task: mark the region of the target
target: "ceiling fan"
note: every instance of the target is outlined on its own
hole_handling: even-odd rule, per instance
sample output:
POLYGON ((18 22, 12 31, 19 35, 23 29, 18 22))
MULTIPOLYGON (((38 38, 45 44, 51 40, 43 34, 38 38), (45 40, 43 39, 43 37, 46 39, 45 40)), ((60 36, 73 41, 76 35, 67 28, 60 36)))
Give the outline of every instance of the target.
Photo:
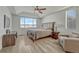
POLYGON ((37 5, 34 10, 37 11, 42 14, 43 13, 42 10, 46 10, 46 8, 39 8, 37 5))

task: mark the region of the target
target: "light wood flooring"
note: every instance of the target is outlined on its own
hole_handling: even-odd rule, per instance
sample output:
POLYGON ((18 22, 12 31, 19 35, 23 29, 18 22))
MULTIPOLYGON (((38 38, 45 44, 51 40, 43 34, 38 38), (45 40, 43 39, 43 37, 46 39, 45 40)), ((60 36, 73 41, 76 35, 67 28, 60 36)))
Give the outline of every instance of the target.
POLYGON ((51 38, 47 38, 38 40, 34 42, 26 36, 18 36, 18 38, 16 40, 16 45, 14 46, 3 48, 0 50, 0 53, 64 53, 63 48, 59 45, 58 40, 55 40, 51 38))

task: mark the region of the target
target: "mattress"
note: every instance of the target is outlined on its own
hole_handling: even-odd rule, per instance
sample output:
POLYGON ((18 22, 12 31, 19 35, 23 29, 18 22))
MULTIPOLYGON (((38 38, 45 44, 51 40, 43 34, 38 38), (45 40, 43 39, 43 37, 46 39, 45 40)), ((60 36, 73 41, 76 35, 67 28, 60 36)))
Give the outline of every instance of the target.
POLYGON ((43 29, 29 29, 28 31, 27 29, 28 36, 32 37, 34 41, 35 40, 39 38, 47 36, 51 34, 51 30, 43 29))

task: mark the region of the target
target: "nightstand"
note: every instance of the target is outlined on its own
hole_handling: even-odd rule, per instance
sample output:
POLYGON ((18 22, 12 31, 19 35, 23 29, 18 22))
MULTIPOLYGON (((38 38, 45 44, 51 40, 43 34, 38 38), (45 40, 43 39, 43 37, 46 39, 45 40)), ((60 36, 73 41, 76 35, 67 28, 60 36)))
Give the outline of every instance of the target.
POLYGON ((59 32, 52 32, 51 35, 52 38, 57 39, 58 39, 59 32))

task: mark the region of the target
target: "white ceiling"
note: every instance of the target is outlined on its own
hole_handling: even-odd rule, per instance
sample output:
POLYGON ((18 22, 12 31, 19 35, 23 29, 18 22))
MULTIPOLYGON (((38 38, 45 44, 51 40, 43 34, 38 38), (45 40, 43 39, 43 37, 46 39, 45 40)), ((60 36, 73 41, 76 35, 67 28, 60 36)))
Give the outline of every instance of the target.
POLYGON ((34 10, 35 6, 11 6, 7 7, 9 8, 11 13, 14 14, 24 16, 24 15, 28 16, 32 15, 31 16, 39 17, 40 18, 50 14, 58 11, 64 9, 69 7, 63 6, 39 6, 39 8, 46 8, 46 10, 43 10, 43 14, 37 13, 39 12, 34 12, 34 10))

